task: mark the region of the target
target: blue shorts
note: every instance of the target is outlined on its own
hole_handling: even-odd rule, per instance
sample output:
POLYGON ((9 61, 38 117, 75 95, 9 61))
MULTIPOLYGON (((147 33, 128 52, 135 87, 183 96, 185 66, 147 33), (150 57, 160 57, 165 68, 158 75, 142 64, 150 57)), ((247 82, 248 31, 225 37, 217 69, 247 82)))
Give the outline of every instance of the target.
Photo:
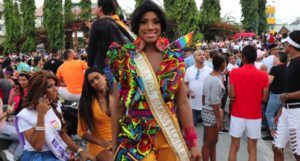
POLYGON ((50 151, 40 152, 32 151, 24 151, 22 157, 21 156, 21 161, 59 161, 58 157, 57 159, 56 156, 50 151))

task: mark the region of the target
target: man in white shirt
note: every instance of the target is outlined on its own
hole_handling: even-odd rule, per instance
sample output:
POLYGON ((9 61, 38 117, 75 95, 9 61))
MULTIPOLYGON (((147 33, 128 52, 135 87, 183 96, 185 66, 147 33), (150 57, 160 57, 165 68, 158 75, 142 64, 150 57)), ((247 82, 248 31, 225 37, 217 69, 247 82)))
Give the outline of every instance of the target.
POLYGON ((204 51, 200 50, 195 50, 194 55, 195 65, 192 66, 187 69, 185 75, 185 82, 188 88, 189 102, 191 105, 193 112, 193 116, 194 124, 196 127, 198 118, 201 116, 201 112, 203 104, 203 100, 202 99, 204 82, 208 75, 212 72, 211 68, 205 65, 205 55, 204 51))
POLYGON ((277 44, 273 44, 271 45, 270 45, 268 49, 269 49, 269 51, 270 55, 266 58, 263 60, 263 65, 264 63, 267 67, 268 74, 273 66, 275 55, 277 55, 279 52, 279 48, 277 44))
POLYGON ((212 69, 213 69, 212 59, 214 55, 218 54, 219 52, 219 50, 214 49, 209 51, 207 50, 205 51, 205 55, 206 59, 204 63, 205 65, 206 66, 212 69), (207 56, 208 53, 208 58, 207 56))
POLYGON ((194 65, 195 63, 194 57, 193 54, 193 49, 191 48, 186 48, 185 50, 187 51, 184 52, 185 56, 185 60, 184 58, 185 64, 185 68, 187 69, 189 67, 194 65))
POLYGON ((238 65, 236 63, 236 56, 234 55, 229 55, 228 62, 229 62, 227 66, 227 71, 230 73, 234 68, 238 68, 238 65))

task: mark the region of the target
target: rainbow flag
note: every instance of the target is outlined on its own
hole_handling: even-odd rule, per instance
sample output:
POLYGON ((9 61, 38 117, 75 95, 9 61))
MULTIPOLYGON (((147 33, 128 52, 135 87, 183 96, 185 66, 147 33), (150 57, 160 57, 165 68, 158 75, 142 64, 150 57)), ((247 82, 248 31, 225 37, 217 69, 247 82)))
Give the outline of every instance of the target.
POLYGON ((181 37, 175 41, 176 46, 177 44, 178 49, 182 49, 188 46, 189 46, 192 41, 193 36, 194 32, 191 32, 185 35, 186 36, 181 37))

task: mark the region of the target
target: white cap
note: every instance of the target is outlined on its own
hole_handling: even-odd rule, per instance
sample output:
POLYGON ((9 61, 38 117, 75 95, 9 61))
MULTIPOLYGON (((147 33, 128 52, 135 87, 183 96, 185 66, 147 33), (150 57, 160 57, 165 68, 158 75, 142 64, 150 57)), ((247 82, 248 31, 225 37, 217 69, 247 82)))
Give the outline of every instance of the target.
POLYGON ((282 40, 281 43, 286 43, 287 42, 296 48, 300 48, 300 44, 299 44, 294 41, 288 36, 288 37, 282 40))

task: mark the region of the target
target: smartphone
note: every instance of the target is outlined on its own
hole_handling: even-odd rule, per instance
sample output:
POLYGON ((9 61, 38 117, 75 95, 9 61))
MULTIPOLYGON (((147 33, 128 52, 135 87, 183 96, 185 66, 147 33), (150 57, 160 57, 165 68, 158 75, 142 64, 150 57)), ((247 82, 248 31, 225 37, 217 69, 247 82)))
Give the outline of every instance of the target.
POLYGON ((14 88, 19 88, 19 85, 14 85, 14 88))

